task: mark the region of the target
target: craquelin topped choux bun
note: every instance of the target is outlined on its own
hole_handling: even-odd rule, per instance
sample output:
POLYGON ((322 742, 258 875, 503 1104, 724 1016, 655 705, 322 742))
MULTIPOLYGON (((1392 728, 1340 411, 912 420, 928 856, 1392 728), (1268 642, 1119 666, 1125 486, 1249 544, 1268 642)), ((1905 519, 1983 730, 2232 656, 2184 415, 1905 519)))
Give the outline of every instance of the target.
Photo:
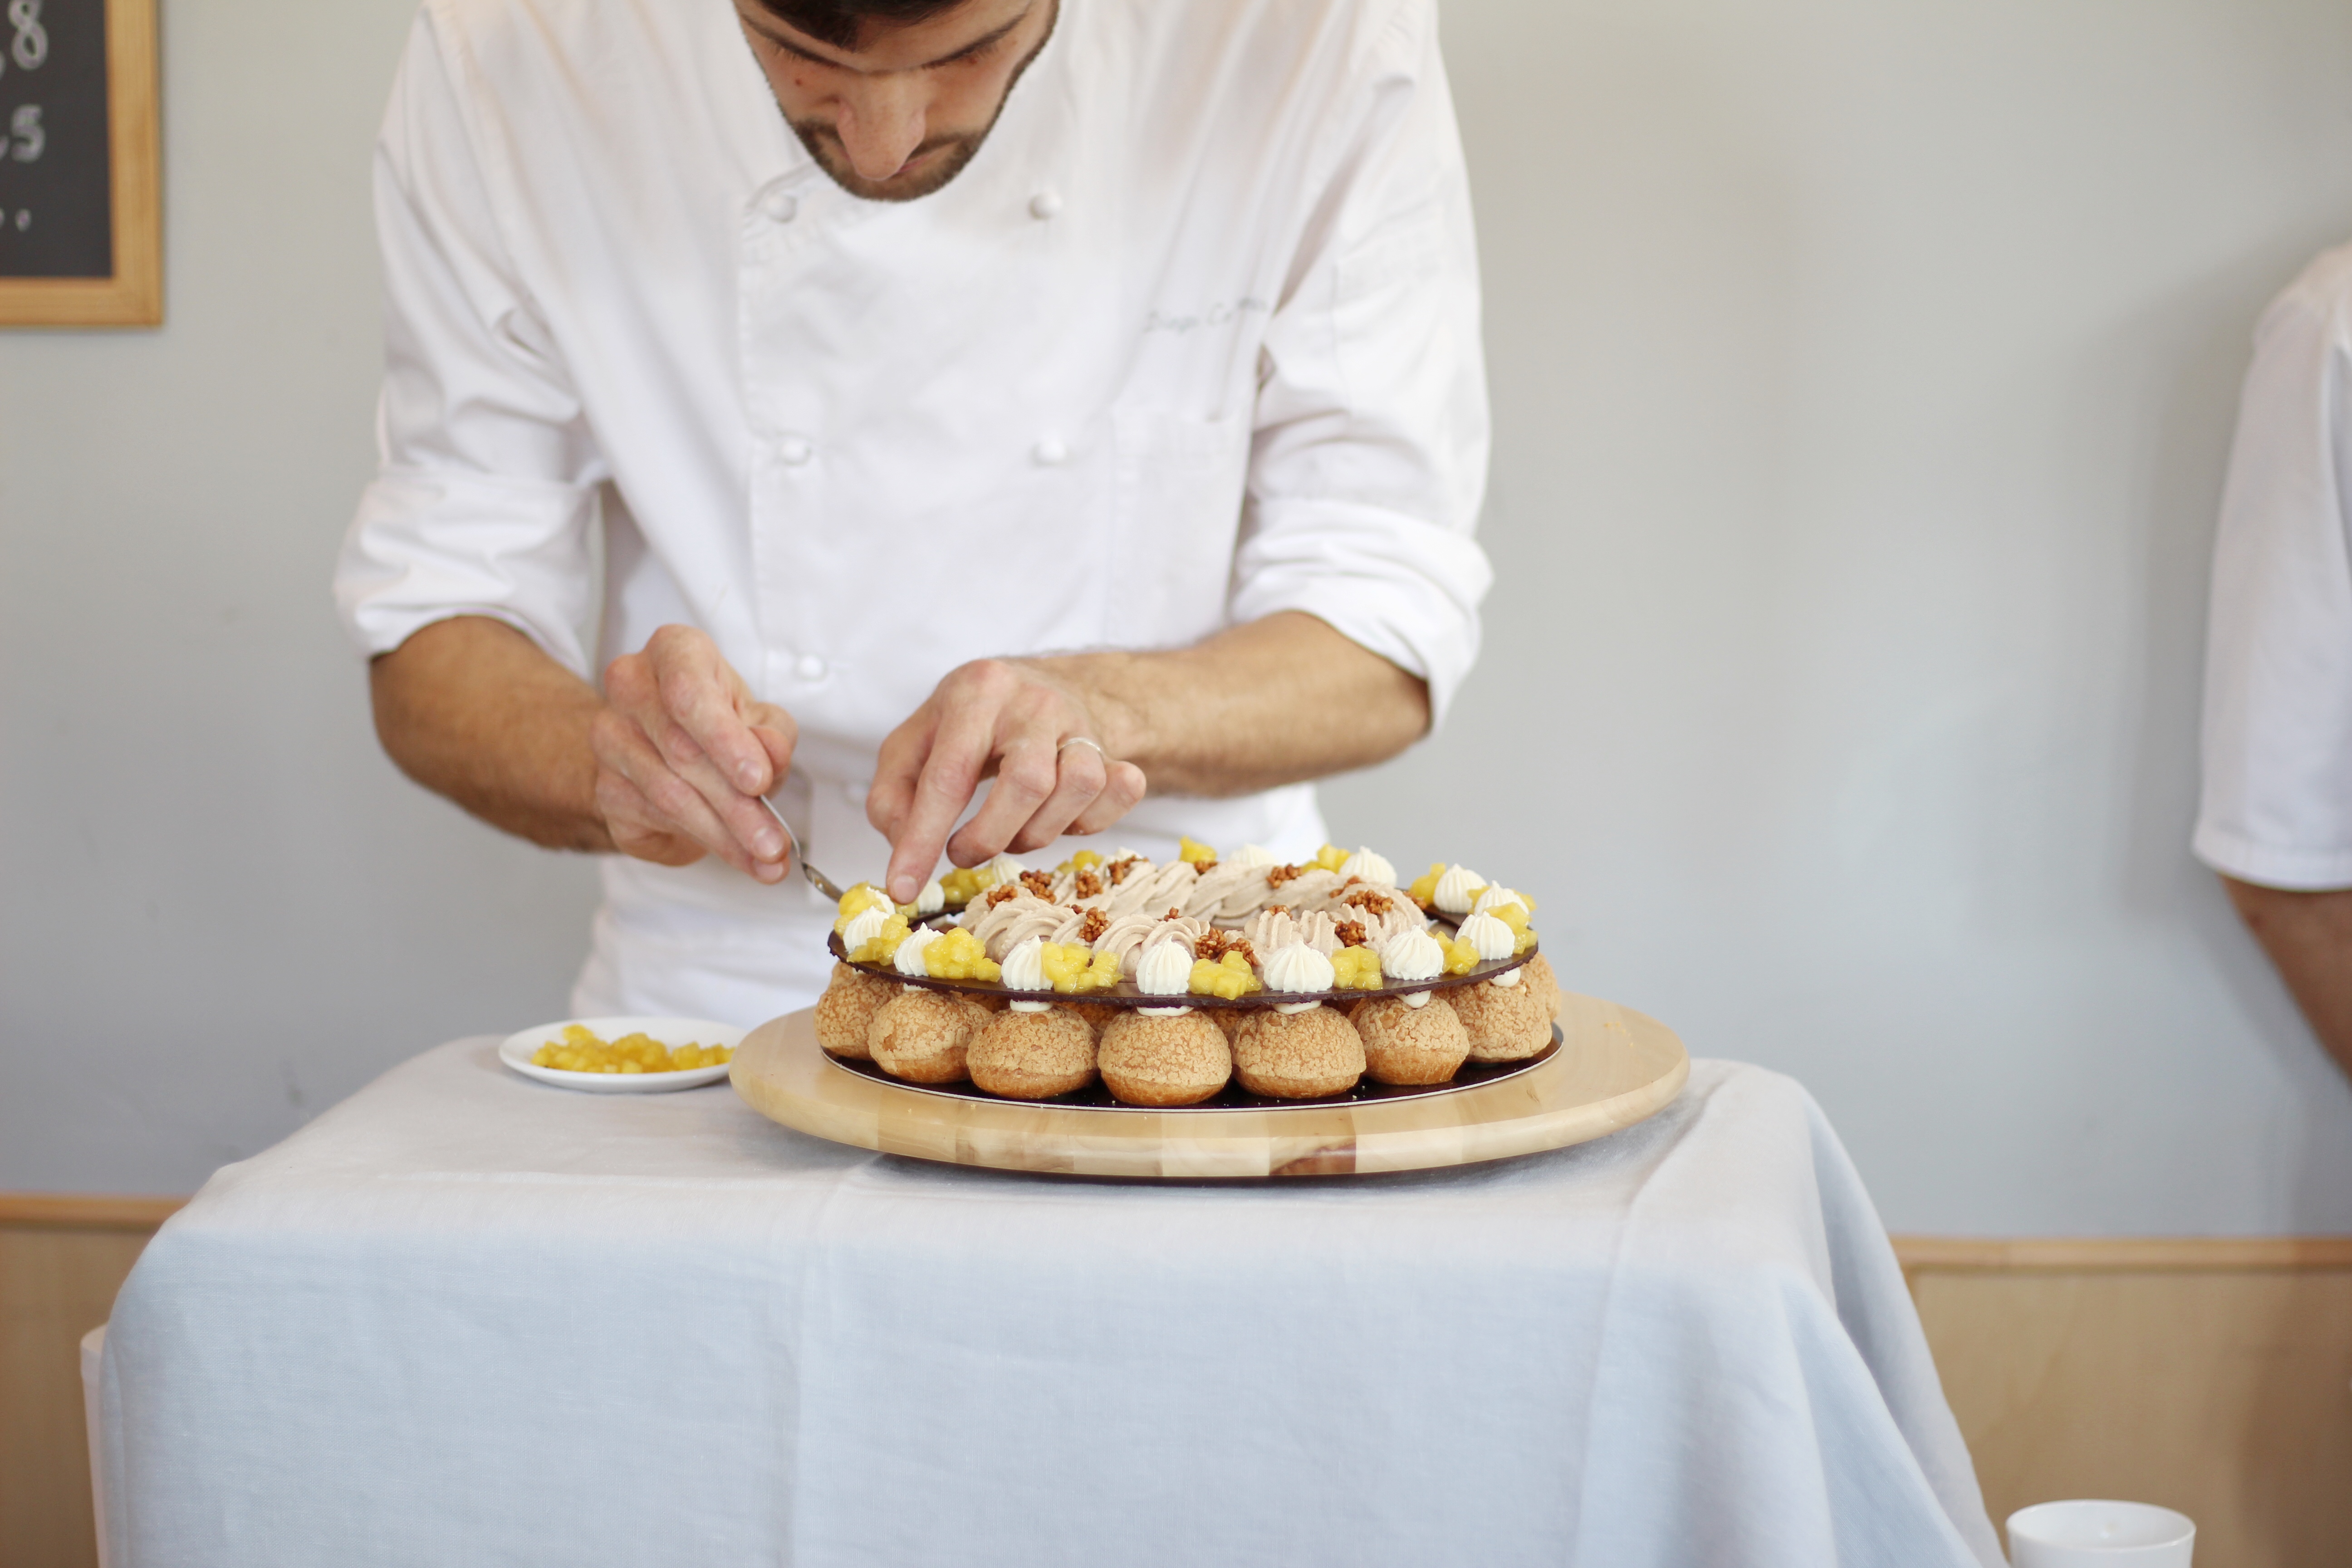
POLYGON ((1443 993, 1467 1031, 1469 1059, 1489 1062, 1517 1060, 1538 1054, 1551 1044, 1551 1019, 1548 1001, 1525 983, 1506 987, 1484 980, 1476 984, 1451 988, 1443 993))
MULTIPOLYGON (((1330 1007, 1316 1003, 1293 1003, 1245 1013, 1234 1042, 1235 1075, 1253 1093, 1288 1099, 1314 1098, 1343 1092, 1357 1084, 1366 1069, 1363 1044, 1349 1021, 1330 1007)), ((1296 995, 1329 993, 1335 977, 1334 960, 1301 941, 1271 952, 1263 962, 1267 991, 1296 995)))
MULTIPOLYGON (((1375 1080, 1389 1085, 1427 1085, 1449 1082, 1468 1054, 1468 1036, 1442 993, 1424 991, 1360 1003, 1349 1014, 1364 1043, 1369 1072, 1375 1080)), ((1444 973, 1449 955, 1444 945, 1424 930, 1402 931, 1382 944, 1379 955, 1383 975, 1393 983, 1433 981, 1444 973)))
MULTIPOLYGON (((1528 984, 1524 966, 1487 980, 1451 989, 1448 996, 1469 1034, 1471 1059, 1485 1061, 1511 1061, 1538 1054, 1550 1044, 1551 1000, 1528 984)), ((1517 935, 1514 929, 1492 912, 1473 912, 1463 920, 1457 931, 1457 945, 1469 947, 1482 962, 1512 957, 1517 935)))
POLYGON ((1395 1086, 1435 1085, 1450 1082, 1468 1055, 1471 1042, 1464 1025, 1446 998, 1450 992, 1420 994, 1427 999, 1416 1008, 1404 997, 1381 997, 1359 1004, 1349 1015, 1362 1043, 1369 1075, 1377 1082, 1395 1086))
POLYGON ((867 1035, 874 1014, 899 992, 899 985, 836 962, 827 989, 817 1001, 814 1026, 821 1047, 836 1055, 856 1058, 869 1058, 867 1035))
POLYGON ((1549 1016, 1553 1021, 1558 1022, 1562 1005, 1561 991, 1556 975, 1547 958, 1539 952, 1532 956, 1521 969, 1526 978, 1523 983, 1534 988, 1538 995, 1545 999, 1549 1016))
POLYGON ((1220 1028, 1200 1011, 1188 1008, 1171 1016, 1146 1009, 1124 1011, 1103 1029, 1097 1049, 1097 1066, 1107 1088, 1122 1102, 1141 1106, 1179 1106, 1194 1104, 1216 1095, 1232 1076, 1232 1053, 1220 1028))
POLYGON ((1235 1076, 1253 1093, 1285 1099, 1306 1099, 1343 1093, 1360 1081, 1367 1068, 1367 1054, 1356 1027, 1331 1007, 1318 1005, 1290 1015, 1272 1008, 1244 1013, 1233 1047, 1235 1076))
POLYGON ((1141 1008, 1123 1014, 1103 1028, 1097 1047, 1097 1065, 1107 1087, 1121 1101, 1140 1106, 1192 1105, 1214 1095, 1231 1077, 1232 1052, 1221 1029, 1199 1011, 1172 1000, 1187 994, 1193 956, 1190 944, 1168 939, 1144 948, 1134 970, 1137 987, 1149 994, 1171 998, 1171 1006, 1141 1008))
POLYGON ((967 1049, 971 1040, 996 1016, 962 995, 908 987, 877 1011, 868 1028, 868 1054, 889 1075, 915 1083, 950 1083, 967 1079, 967 1049))
POLYGON ((1096 1078, 1096 1032, 1076 1012, 1052 1006, 1034 1012, 1017 1007, 994 1015, 966 1049, 966 1066, 972 1083, 990 1093, 1018 1100, 1042 1100, 1084 1089, 1096 1078))

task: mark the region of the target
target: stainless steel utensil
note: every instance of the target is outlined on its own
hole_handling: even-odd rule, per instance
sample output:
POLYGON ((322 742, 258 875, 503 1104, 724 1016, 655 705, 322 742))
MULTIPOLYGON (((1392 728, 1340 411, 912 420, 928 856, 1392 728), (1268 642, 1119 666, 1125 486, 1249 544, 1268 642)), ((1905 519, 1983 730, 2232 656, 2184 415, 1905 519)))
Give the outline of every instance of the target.
POLYGON ((792 828, 772 800, 762 795, 760 800, 774 818, 785 837, 791 859, 812 885, 821 893, 837 904, 844 896, 844 890, 809 862, 803 853, 792 828))

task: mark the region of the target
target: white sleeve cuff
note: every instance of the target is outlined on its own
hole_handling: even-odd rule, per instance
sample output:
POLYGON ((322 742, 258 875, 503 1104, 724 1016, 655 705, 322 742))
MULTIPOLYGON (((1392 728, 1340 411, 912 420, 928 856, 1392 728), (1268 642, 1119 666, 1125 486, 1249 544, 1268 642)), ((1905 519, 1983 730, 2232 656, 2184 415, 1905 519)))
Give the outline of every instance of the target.
POLYGON ((595 489, 558 484, 389 471, 370 485, 344 540, 335 575, 335 599, 347 629, 364 654, 389 652, 427 624, 461 616, 485 616, 513 625, 566 668, 591 680, 590 650, 596 605, 589 533, 595 509, 595 489))
POLYGON ((1433 733, 1477 658, 1480 636, 1478 606, 1493 579, 1486 555, 1473 537, 1377 508, 1333 500, 1286 504, 1279 526, 1259 528, 1245 537, 1237 558, 1231 618, 1242 623, 1289 609, 1315 616, 1346 637, 1428 683, 1433 733))
POLYGON ((2352 848, 2335 852, 2286 849, 2262 845, 2208 822, 2199 822, 2191 842, 2196 858, 2214 870, 2247 883, 2291 891, 2325 891, 2352 889, 2352 848))

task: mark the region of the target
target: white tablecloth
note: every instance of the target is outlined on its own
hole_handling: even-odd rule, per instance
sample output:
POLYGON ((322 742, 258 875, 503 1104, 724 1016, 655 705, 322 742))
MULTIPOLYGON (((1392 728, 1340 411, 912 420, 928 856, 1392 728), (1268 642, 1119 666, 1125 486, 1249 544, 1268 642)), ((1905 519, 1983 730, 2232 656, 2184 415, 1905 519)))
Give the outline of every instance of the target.
POLYGON ((522 1080, 481 1039, 453 1042, 400 1067, 266 1154, 222 1170, 151 1245, 119 1298, 104 1354, 105 1488, 114 1566, 424 1565, 1239 1564, 1961 1565, 2001 1561, 1969 1463, 1880 1224, 1836 1137, 1798 1084, 1751 1066, 1701 1061, 1681 1100, 1645 1124, 1575 1150, 1445 1173, 1245 1184, 1143 1184, 980 1173, 863 1153, 768 1124, 723 1086, 662 1096, 584 1096, 522 1080))

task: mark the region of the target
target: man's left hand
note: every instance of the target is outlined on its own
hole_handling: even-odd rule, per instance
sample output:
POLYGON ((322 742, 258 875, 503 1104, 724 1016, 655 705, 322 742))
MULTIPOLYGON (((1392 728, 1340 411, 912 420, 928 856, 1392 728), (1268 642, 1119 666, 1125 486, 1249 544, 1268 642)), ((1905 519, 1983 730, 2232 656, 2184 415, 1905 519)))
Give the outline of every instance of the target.
POLYGON ((1126 815, 1143 798, 1147 784, 1141 768, 1110 755, 1090 699, 1076 685, 1024 660, 988 659, 963 665, 950 673, 920 708, 885 740, 866 806, 868 820, 893 843, 887 889, 898 903, 912 902, 943 851, 959 866, 977 864, 1002 851, 1027 852, 1066 835, 1099 833, 1126 815), (980 812, 958 831, 954 826, 983 780, 996 781, 980 812))

